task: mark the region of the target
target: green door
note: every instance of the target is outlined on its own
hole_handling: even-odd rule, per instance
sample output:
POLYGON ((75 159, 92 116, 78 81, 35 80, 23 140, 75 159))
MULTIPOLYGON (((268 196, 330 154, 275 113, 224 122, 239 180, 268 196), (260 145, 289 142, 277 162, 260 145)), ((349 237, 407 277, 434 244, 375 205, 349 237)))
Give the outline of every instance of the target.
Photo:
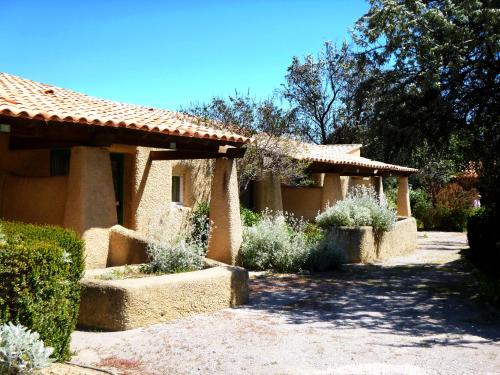
POLYGON ((111 161, 113 180, 117 213, 118 224, 123 225, 124 198, 124 189, 123 185, 124 179, 124 155, 117 153, 111 153, 110 155, 111 161))

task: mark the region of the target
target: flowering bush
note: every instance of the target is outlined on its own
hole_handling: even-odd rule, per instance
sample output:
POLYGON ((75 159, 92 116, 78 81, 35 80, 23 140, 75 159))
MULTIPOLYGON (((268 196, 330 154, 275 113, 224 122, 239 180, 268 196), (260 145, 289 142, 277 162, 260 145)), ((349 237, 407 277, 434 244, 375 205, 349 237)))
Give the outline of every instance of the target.
POLYGON ((396 214, 394 210, 389 207, 385 199, 379 199, 374 190, 363 186, 353 188, 345 199, 328 208, 316 217, 316 221, 321 227, 332 226, 345 226, 349 227, 366 226, 372 226, 375 231, 388 231, 392 229, 396 221, 396 214))
POLYGON ((0 374, 10 375, 25 374, 33 374, 38 370, 50 364, 53 360, 51 356, 53 349, 45 346, 38 333, 32 332, 22 325, 15 325, 10 322, 0 326, 0 374))
POLYGON ((243 242, 240 254, 240 264, 246 268, 253 270, 273 270, 279 272, 296 272, 301 270, 306 266, 311 248, 313 245, 304 231, 307 223, 301 219, 296 219, 289 215, 277 214, 272 214, 266 211, 262 216, 261 220, 252 226, 245 226, 243 234, 243 242))
POLYGON ((210 225, 207 214, 208 210, 208 206, 200 206, 184 218, 179 233, 173 234, 167 231, 165 227, 165 223, 172 222, 173 207, 167 207, 154 218, 150 222, 147 229, 147 234, 150 240, 147 247, 147 251, 149 262, 143 269, 144 272, 155 273, 171 273, 186 272, 196 270, 203 268, 205 255, 207 250, 207 245, 210 234, 210 225))

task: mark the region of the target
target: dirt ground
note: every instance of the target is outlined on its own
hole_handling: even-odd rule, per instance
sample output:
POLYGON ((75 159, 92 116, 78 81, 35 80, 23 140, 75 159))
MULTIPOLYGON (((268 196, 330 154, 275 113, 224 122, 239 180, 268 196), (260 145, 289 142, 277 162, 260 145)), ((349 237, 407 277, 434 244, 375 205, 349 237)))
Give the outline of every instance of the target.
POLYGON ((419 248, 414 254, 371 265, 350 265, 335 273, 307 276, 253 275, 251 282, 251 300, 249 305, 133 330, 113 333, 76 331, 73 336, 72 348, 75 353, 73 362, 111 369, 120 374, 375 374, 500 374, 500 316, 477 300, 477 286, 467 267, 460 259, 459 251, 467 246, 465 235, 461 233, 419 232, 419 248))

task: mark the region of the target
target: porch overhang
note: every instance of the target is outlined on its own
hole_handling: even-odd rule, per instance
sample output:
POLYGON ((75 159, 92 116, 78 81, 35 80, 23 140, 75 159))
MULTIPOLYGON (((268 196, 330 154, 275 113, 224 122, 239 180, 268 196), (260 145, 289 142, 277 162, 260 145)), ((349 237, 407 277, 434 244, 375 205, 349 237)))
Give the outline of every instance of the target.
MULTIPOLYGON (((181 136, 137 129, 84 124, 78 124, 65 122, 47 121, 0 115, 0 124, 10 125, 9 149, 14 150, 68 148, 79 146, 106 147, 116 144, 168 149, 174 148, 178 151, 185 150, 185 159, 189 159, 189 150, 201 150, 217 157, 221 145, 244 150, 245 143, 219 139, 201 138, 181 136)), ((241 157, 244 151, 232 152, 233 157, 241 157)))

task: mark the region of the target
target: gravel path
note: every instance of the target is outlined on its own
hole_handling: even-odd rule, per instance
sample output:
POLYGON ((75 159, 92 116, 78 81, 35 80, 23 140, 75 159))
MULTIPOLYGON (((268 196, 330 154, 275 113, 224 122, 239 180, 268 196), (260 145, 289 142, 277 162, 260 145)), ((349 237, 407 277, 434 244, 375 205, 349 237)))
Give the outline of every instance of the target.
POLYGON ((419 248, 414 254, 371 265, 351 265, 336 273, 317 276, 253 276, 251 283, 251 305, 124 332, 109 333, 76 331, 73 336, 72 349, 76 352, 73 361, 91 365, 112 368, 123 374, 399 374, 500 374, 500 321, 496 313, 481 306, 475 299, 477 285, 460 258, 459 251, 467 245, 463 233, 419 233, 419 248))

